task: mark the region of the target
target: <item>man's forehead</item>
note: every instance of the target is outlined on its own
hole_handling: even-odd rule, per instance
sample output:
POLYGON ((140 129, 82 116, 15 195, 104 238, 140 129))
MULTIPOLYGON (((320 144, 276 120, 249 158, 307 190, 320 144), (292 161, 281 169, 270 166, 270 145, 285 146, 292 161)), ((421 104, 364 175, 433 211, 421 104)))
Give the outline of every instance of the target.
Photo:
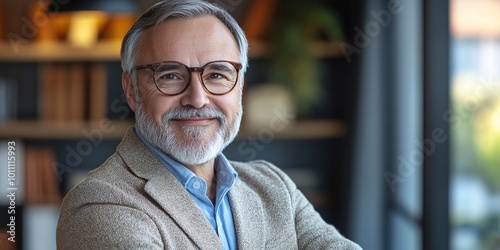
POLYGON ((216 17, 211 15, 197 15, 199 16, 185 17, 170 17, 154 26, 151 27, 145 31, 145 35, 151 37, 160 36, 168 36, 172 38, 177 38, 182 35, 187 34, 193 33, 192 30, 195 33, 209 34, 215 32, 219 32, 225 31, 230 32, 226 25, 220 20, 216 17))
MULTIPOLYGON (((142 37, 139 43, 139 57, 149 58, 155 62, 159 60, 177 60, 173 58, 164 58, 174 56, 184 56, 187 54, 199 54, 206 56, 221 54, 230 56, 235 53, 240 54, 236 40, 230 31, 217 17, 207 15, 192 17, 181 17, 169 18, 158 25, 147 30, 142 37)), ((238 60, 239 58, 215 58, 219 59, 238 60)), ((152 63, 150 62, 140 62, 143 63, 152 63)))

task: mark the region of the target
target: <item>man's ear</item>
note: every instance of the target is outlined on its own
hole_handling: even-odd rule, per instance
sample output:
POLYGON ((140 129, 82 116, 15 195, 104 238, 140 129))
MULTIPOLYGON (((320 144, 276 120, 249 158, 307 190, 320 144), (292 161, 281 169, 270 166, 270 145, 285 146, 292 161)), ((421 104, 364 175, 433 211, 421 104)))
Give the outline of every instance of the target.
POLYGON ((126 99, 128 104, 132 111, 136 112, 136 103, 135 96, 134 87, 132 83, 132 79, 131 74, 127 73, 128 72, 123 72, 122 75, 122 87, 125 94, 126 99))

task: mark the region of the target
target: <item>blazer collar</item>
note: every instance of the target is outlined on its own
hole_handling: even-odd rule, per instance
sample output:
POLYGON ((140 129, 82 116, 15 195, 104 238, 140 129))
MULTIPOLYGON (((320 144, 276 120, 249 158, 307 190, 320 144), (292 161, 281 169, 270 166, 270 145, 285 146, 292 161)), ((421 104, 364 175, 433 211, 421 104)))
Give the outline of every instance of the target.
MULTIPOLYGON (((233 216, 238 244, 238 249, 265 249, 265 232, 261 229, 264 222, 264 210, 262 201, 252 188, 250 187, 239 178, 238 178, 232 188, 228 193, 231 206, 233 212, 233 216)), ((237 172, 242 165, 244 164, 230 161, 230 162, 237 172)))
POLYGON ((147 180, 144 189, 147 194, 161 206, 178 225, 193 241, 199 248, 216 249, 222 249, 222 246, 214 230, 201 211, 185 189, 178 181, 141 141, 131 126, 127 131, 122 141, 117 148, 117 152, 122 158, 131 172, 138 177, 147 180))

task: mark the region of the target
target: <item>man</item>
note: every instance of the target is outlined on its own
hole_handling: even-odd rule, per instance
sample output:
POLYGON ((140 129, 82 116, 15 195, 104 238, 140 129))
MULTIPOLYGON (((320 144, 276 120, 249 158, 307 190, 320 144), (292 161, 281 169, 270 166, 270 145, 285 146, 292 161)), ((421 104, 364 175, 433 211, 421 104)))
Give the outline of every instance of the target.
POLYGON ((237 135, 242 115, 242 103, 243 76, 247 67, 247 41, 236 21, 224 10, 208 3, 193 0, 185 1, 159 1, 140 17, 127 34, 122 45, 122 85, 129 105, 136 115, 136 126, 128 131, 112 156, 66 196, 61 209, 57 232, 57 245, 59 249, 303 249, 360 249, 357 245, 340 235, 334 227, 325 223, 290 179, 279 169, 267 162, 259 161, 245 163, 228 161, 221 152, 237 135))

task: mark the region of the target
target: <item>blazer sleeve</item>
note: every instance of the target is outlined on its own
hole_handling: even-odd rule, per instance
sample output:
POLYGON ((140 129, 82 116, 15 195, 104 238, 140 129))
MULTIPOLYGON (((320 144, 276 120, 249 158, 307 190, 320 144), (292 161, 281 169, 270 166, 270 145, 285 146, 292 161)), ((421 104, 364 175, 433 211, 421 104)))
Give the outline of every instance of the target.
POLYGON ((159 233, 151 230, 152 228, 156 228, 153 221, 145 214, 133 208, 119 205, 101 204, 89 204, 73 211, 71 215, 66 215, 61 217, 62 222, 57 231, 57 249, 159 249, 163 249, 162 241, 159 233), (73 223, 65 223, 64 220, 69 220, 73 223))
POLYGON ((298 190, 294 182, 281 170, 269 163, 271 169, 275 171, 277 175, 281 178, 290 193, 292 204, 292 208, 295 214, 295 227, 297 235, 298 247, 300 249, 334 249, 357 250, 362 248, 360 246, 341 235, 335 227, 325 222, 300 190, 298 190))
POLYGON ((64 200, 60 211, 58 226, 56 234, 57 249, 163 249, 163 242, 157 226, 150 216, 127 202, 128 198, 126 193, 114 186, 108 183, 100 181, 84 181, 81 185, 70 191, 64 200))

